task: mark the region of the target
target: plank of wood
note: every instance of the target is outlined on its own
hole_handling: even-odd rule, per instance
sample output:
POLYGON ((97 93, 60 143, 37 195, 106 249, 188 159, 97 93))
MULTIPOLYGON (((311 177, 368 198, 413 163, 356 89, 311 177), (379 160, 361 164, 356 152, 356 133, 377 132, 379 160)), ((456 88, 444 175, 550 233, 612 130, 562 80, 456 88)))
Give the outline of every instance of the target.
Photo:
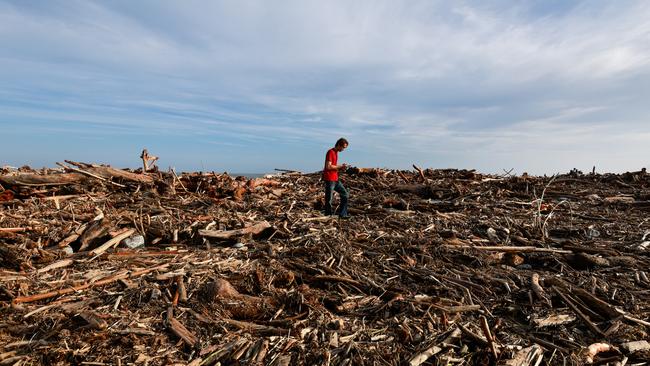
POLYGON ((116 236, 108 241, 97 248, 89 252, 90 255, 97 256, 103 253, 110 248, 115 245, 119 244, 123 239, 127 238, 132 235, 135 231, 135 229, 128 229, 128 230, 116 236))
POLYGON ((267 221, 263 221, 242 229, 228 230, 198 230, 199 235, 209 238, 222 239, 229 239, 241 236, 248 234, 256 235, 269 228, 271 228, 271 224, 267 221))
POLYGON ((180 338, 189 346, 193 348, 197 346, 199 341, 198 337, 190 331, 179 321, 173 317, 173 313, 170 307, 167 312, 167 321, 169 329, 176 335, 180 338))
POLYGON ((569 254, 573 253, 572 251, 563 249, 546 248, 542 248, 529 246, 480 246, 458 245, 454 245, 446 244, 441 246, 446 248, 457 249, 469 249, 489 251, 510 252, 543 252, 548 253, 569 254))
POLYGON ((549 326, 555 326, 570 323, 576 320, 575 316, 568 314, 555 314, 542 318, 532 318, 532 322, 536 327, 541 328, 549 326))

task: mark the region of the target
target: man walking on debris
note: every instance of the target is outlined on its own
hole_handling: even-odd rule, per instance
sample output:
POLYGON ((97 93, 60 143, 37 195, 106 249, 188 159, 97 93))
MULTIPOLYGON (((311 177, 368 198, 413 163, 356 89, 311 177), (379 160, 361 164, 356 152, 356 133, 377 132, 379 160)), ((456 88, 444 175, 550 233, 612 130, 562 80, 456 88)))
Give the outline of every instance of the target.
POLYGON ((340 138, 332 149, 328 150, 326 154, 325 163, 323 173, 323 177, 325 188, 325 215, 332 215, 333 213, 331 201, 333 196, 332 191, 338 192, 340 197, 340 206, 339 217, 345 219, 349 218, 348 211, 348 192, 342 184, 339 179, 338 171, 347 169, 347 164, 338 165, 338 153, 348 147, 348 141, 344 138, 340 138))

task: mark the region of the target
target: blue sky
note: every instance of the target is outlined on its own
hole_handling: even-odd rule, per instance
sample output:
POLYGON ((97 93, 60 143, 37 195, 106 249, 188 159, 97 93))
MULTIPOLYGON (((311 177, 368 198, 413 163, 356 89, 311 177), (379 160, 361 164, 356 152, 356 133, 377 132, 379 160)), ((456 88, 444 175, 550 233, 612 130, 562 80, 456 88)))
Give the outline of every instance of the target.
POLYGON ((500 0, 478 1, 146 1, 0 1, 0 165, 52 166, 63 159, 106 163, 120 167, 139 167, 138 157, 143 146, 159 157, 161 169, 266 172, 276 168, 316 171, 321 168, 326 150, 342 135, 351 143, 339 159, 356 166, 410 169, 411 164, 435 168, 470 168, 496 173, 512 168, 518 173, 549 174, 577 169, 620 172, 650 165, 650 1, 512 1, 500 0))

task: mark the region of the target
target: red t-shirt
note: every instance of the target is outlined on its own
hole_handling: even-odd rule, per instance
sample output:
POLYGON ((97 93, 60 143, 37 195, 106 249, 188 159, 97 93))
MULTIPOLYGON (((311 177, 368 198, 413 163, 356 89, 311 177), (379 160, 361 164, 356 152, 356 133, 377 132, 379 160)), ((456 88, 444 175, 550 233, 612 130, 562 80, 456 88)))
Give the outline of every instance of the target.
MULTIPOLYGON (((338 154, 336 150, 332 148, 326 152, 325 166, 327 165, 327 161, 330 161, 332 165, 337 165, 337 162, 338 154)), ((338 171, 336 170, 325 170, 324 168, 323 173, 323 179, 326 181, 338 181, 338 171)))

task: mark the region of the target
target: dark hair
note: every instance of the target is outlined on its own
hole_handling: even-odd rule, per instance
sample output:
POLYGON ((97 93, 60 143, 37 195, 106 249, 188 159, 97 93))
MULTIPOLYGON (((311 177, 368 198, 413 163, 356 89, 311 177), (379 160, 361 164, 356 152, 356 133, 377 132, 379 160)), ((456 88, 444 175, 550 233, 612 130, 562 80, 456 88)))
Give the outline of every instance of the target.
POLYGON ((341 139, 338 139, 335 145, 336 146, 338 146, 349 145, 348 141, 344 138, 339 138, 341 139))

